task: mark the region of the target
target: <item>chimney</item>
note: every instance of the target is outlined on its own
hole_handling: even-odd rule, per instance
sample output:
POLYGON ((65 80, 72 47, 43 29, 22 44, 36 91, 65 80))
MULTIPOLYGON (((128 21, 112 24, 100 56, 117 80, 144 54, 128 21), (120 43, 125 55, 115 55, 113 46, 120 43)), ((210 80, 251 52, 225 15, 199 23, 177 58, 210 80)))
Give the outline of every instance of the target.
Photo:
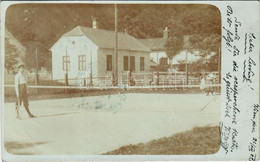
POLYGON ((168 31, 169 33, 168 27, 165 27, 164 31, 163 32, 163 38, 166 39, 168 38, 168 31))
POLYGON ((98 28, 98 24, 96 18, 92 16, 92 27, 93 29, 97 29, 98 28))

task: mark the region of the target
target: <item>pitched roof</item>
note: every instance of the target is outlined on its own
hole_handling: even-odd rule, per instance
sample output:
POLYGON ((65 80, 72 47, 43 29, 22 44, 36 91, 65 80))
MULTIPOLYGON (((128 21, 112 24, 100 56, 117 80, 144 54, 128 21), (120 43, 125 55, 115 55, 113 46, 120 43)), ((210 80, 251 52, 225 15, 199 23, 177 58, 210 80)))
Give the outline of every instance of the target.
MULTIPOLYGON (((85 27, 79 26, 66 33, 61 37, 81 36, 85 35, 87 37, 100 48, 104 48, 113 49, 115 48, 115 32, 113 31, 104 30, 100 29, 96 29, 85 27)), ((119 32, 118 33, 118 49, 121 50, 140 51, 144 51, 148 52, 151 50, 145 46, 145 45, 141 43, 141 41, 125 33, 119 32)))
MULTIPOLYGON (((151 50, 154 51, 165 51, 165 44, 167 40, 168 39, 162 38, 153 38, 151 39, 140 39, 141 42, 147 47, 151 50)), ((189 41, 190 35, 185 35, 184 37, 183 35, 184 47, 184 48, 188 48, 190 46, 190 42, 189 41)))
POLYGON ((153 51, 161 51, 165 50, 164 46, 166 42, 166 39, 162 38, 153 38, 151 39, 140 39, 141 42, 147 47, 153 51))

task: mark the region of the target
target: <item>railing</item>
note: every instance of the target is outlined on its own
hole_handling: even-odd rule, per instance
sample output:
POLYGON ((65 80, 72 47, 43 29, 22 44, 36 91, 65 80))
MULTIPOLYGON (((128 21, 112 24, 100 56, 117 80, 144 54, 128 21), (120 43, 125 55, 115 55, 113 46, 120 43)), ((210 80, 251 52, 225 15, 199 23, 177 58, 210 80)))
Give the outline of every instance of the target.
MULTIPOLYGON (((82 77, 71 79, 70 78, 71 84, 69 85, 88 86, 113 86, 114 81, 117 80, 119 86, 135 86, 164 85, 181 85, 186 84, 186 74, 185 72, 181 72, 171 73, 164 72, 136 73, 132 73, 126 72, 128 73, 123 73, 118 76, 118 78, 113 77, 112 75, 100 76, 86 77, 82 77)), ((201 81, 201 77, 200 77, 199 73, 192 73, 194 74, 189 74, 188 79, 188 85, 199 85, 201 81)), ((215 83, 219 83, 218 78, 218 73, 216 72, 212 72, 215 76, 214 84, 215 83)))
MULTIPOLYGON (((186 73, 182 72, 170 73, 164 72, 136 73, 132 73, 126 72, 121 74, 116 78, 111 75, 103 75, 99 76, 87 77, 72 78, 68 79, 69 85, 65 86, 65 79, 55 80, 51 80, 50 74, 46 77, 43 75, 39 74, 39 83, 37 86, 35 83, 36 76, 35 78, 33 74, 29 75, 28 84, 30 94, 57 94, 71 92, 78 92, 83 90, 92 89, 92 90, 117 89, 166 89, 164 88, 177 89, 182 87, 189 88, 197 88, 199 91, 201 80, 199 73, 189 74, 188 79, 188 85, 186 85, 186 73), (113 85, 114 81, 115 80, 119 81, 117 85, 113 85)), ((4 83, 5 91, 5 95, 15 96, 14 83, 14 75, 5 75, 5 85, 4 83)), ((216 79, 208 86, 219 87, 220 85, 218 79, 218 72, 213 72, 216 79)))
MULTIPOLYGON (((70 86, 74 85, 75 86, 113 86, 113 81, 117 80, 119 85, 137 86, 160 85, 177 85, 186 84, 186 72, 176 72, 172 73, 166 72, 162 72, 134 73, 126 72, 120 74, 117 79, 110 74, 109 76, 108 74, 104 75, 90 77, 68 78, 68 82, 70 86)), ((52 80, 52 73, 39 73, 39 81, 41 82, 37 85, 54 86, 65 86, 65 79, 52 80)), ((188 85, 200 85, 201 79, 199 73, 188 73, 188 85)), ((35 85, 36 77, 36 73, 29 73, 27 76, 27 80, 30 85, 35 85)), ((14 82, 15 75, 6 74, 4 79, 5 83, 10 85, 15 83, 14 82)), ((218 72, 212 72, 215 76, 214 83, 219 83, 218 78, 218 72)))

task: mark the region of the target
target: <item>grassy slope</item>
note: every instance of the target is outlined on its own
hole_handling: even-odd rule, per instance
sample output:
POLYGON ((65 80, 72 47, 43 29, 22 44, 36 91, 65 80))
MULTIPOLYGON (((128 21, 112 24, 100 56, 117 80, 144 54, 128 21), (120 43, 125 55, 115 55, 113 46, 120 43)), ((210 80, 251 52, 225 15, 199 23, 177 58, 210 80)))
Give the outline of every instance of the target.
POLYGON ((220 134, 218 126, 212 127, 207 126, 205 127, 197 127, 189 131, 184 132, 175 134, 169 137, 160 138, 160 139, 153 140, 147 143, 142 143, 134 145, 129 145, 121 147, 118 149, 105 153, 107 155, 125 155, 129 154, 132 155, 137 154, 156 155, 161 154, 159 155, 184 154, 211 154, 215 153, 219 150, 220 146, 220 134))

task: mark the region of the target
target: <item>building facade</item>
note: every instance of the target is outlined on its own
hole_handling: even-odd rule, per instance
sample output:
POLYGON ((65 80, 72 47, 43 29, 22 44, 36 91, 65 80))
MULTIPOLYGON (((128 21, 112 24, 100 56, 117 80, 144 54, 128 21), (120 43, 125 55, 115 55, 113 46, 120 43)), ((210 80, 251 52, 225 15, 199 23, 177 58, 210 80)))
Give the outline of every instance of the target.
MULTIPOLYGON (((69 79, 75 79, 82 76, 87 77, 94 77, 111 76, 113 71, 115 71, 115 32, 100 29, 99 30, 95 24, 94 28, 90 28, 84 27, 79 26, 66 33, 51 47, 52 57, 52 72, 54 80, 64 79, 65 73, 69 73, 68 74, 69 79)), ((131 36, 126 33, 118 32, 118 69, 119 75, 129 71, 136 73, 141 73, 150 71, 150 50, 137 39, 131 36)))
MULTIPOLYGON (((179 69, 178 67, 182 64, 189 63, 187 64, 192 63, 197 61, 201 58, 199 54, 199 51, 195 51, 191 52, 188 50, 190 47, 189 38, 191 37, 188 35, 183 36, 184 47, 183 48, 171 61, 166 54, 165 45, 168 38, 168 28, 166 27, 163 32, 163 37, 159 38, 143 39, 140 40, 145 46, 151 50, 150 55, 150 60, 155 63, 157 67, 151 65, 151 71, 156 71, 154 70, 162 71, 166 71, 170 70, 170 65, 173 65, 173 68, 178 71, 179 69)), ((208 55, 208 59, 216 53, 212 52, 208 55)))

